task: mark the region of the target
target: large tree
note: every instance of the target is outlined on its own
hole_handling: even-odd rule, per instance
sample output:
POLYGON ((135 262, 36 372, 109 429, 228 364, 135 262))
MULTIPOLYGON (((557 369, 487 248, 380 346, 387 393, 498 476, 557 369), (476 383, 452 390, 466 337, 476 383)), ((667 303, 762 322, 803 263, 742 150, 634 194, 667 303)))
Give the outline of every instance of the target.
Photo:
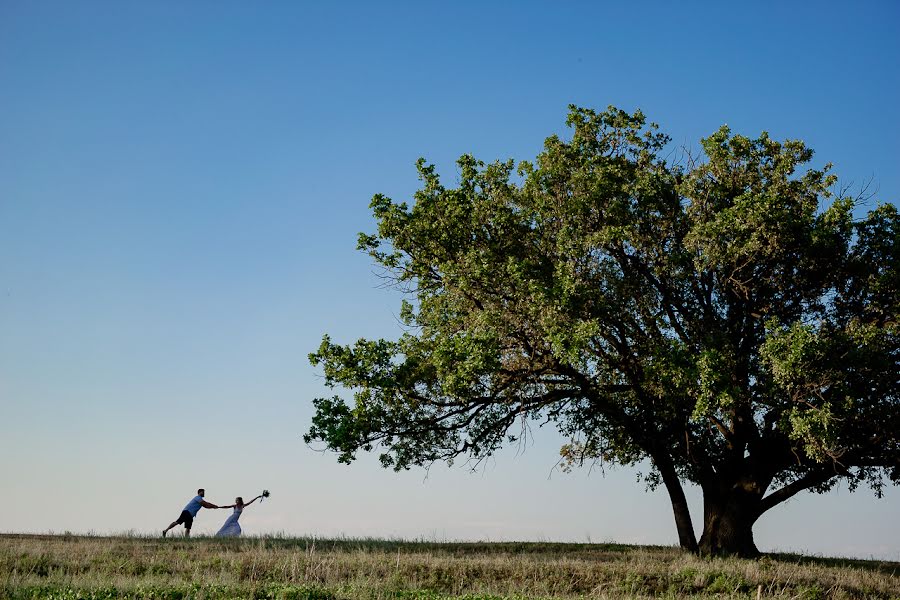
POLYGON ((799 170, 813 155, 802 142, 742 137, 723 127, 702 141, 703 154, 671 163, 670 140, 642 116, 611 108, 603 112, 571 107, 567 123, 574 130, 569 141, 552 135, 534 163, 484 162, 463 155, 457 187, 442 186, 434 167, 418 161, 421 186, 411 207, 376 194, 371 204, 378 226, 376 235, 361 234, 359 244, 384 270, 385 276, 409 295, 400 312, 407 331, 396 340, 360 340, 352 345, 334 344, 327 335, 310 362, 323 366, 326 384, 354 390, 352 403, 337 396, 318 399, 307 441, 319 440, 349 463, 358 450, 380 449, 383 466, 402 469, 463 456, 482 458, 516 439, 528 422, 554 426, 570 441, 560 451, 568 465, 600 460, 629 465, 649 458, 651 483, 664 485, 670 497, 681 546, 694 552, 757 555, 751 527, 764 512, 804 490, 825 492, 842 480, 852 489, 865 482, 880 494, 886 482, 900 480, 900 420, 898 350, 900 251, 897 209, 891 204, 876 205, 863 216, 856 200, 836 191, 831 168, 799 170), (702 535, 698 544, 682 485, 698 484, 704 497, 702 535))

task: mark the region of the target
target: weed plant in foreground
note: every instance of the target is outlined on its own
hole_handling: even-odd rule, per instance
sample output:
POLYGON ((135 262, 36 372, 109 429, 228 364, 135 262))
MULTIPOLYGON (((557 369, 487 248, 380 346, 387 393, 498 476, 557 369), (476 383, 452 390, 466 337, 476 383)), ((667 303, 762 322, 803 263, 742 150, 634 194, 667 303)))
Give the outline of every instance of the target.
POLYGON ((672 547, 647 547, 606 544, 408 542, 371 539, 327 539, 270 537, 240 539, 58 536, 44 535, 0 535, 0 598, 38 598, 76 599, 129 598, 199 599, 256 598, 319 600, 462 600, 612 598, 836 598, 871 598, 900 599, 900 563, 802 557, 798 555, 770 555, 757 560, 699 558, 672 547))

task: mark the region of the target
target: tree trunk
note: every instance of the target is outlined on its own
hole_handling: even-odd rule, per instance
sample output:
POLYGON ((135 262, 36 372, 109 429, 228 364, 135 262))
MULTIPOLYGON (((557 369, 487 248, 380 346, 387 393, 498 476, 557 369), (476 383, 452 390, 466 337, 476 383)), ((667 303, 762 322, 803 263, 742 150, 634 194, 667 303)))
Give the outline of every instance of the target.
POLYGON ((696 554, 698 550, 698 546, 687 501, 680 481, 674 468, 669 460, 662 456, 657 456, 654 461, 669 494, 672 506, 681 548, 696 554))
POLYGON ((748 558, 757 557, 760 553, 754 542, 752 528, 759 515, 759 497, 735 486, 727 490, 711 490, 704 487, 704 528, 699 544, 699 550, 702 555, 734 555, 748 558))
POLYGON ((669 490, 680 546, 687 551, 694 553, 698 553, 698 545, 693 527, 692 521, 687 502, 682 489, 679 485, 676 495, 669 490))

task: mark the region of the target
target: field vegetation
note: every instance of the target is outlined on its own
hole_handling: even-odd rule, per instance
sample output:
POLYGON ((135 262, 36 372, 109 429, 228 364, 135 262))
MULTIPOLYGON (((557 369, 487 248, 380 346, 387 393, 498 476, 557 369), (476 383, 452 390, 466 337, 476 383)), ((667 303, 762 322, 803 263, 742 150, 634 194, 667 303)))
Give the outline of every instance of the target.
POLYGON ((0 598, 36 598, 76 599, 130 598, 195 599, 258 598, 317 600, 473 600, 559 598, 801 598, 900 598, 900 563, 768 554, 758 559, 702 558, 673 547, 649 547, 604 544, 511 543, 452 543, 270 537, 236 539, 196 538, 100 537, 65 535, 1 535, 0 540, 0 598))

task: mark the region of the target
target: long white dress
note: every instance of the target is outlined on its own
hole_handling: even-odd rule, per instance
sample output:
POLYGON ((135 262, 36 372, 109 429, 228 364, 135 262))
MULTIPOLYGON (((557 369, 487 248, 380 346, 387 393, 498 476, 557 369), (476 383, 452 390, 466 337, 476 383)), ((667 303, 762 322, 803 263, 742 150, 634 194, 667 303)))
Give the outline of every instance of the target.
POLYGON ((216 535, 218 537, 235 537, 241 535, 242 531, 238 521, 242 512, 242 508, 238 507, 235 507, 233 512, 227 519, 216 535))

